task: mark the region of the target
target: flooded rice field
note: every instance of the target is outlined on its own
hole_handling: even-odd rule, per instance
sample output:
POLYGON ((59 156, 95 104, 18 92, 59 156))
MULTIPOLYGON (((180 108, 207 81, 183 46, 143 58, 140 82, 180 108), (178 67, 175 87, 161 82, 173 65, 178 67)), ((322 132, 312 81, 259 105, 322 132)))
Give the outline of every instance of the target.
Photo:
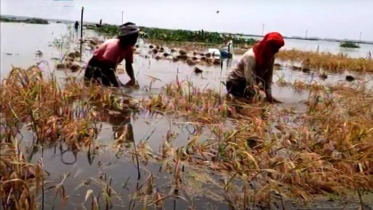
MULTIPOLYGON (((251 120, 243 121, 234 117, 228 118, 206 119, 204 111, 195 113, 183 114, 176 106, 191 106, 198 103, 198 99, 190 99, 194 96, 206 97, 204 90, 212 89, 222 96, 226 93, 224 82, 229 69, 233 68, 241 57, 238 53, 231 59, 222 60, 215 64, 207 64, 202 55, 207 50, 200 46, 165 44, 154 53, 157 44, 139 40, 135 55, 134 68, 139 85, 138 89, 121 89, 119 95, 144 104, 145 107, 152 107, 159 95, 165 103, 156 110, 141 108, 135 111, 122 112, 106 109, 98 110, 93 114, 98 116, 96 142, 88 147, 67 145, 61 140, 42 147, 35 142, 35 135, 25 124, 17 134, 18 149, 17 154, 22 153, 30 164, 39 164, 41 159, 45 171, 44 194, 39 193, 36 198, 40 210, 43 202, 44 209, 221 209, 372 209, 372 197, 370 193, 356 198, 355 191, 341 197, 333 195, 334 189, 322 189, 324 194, 309 190, 316 195, 312 197, 297 191, 301 188, 294 183, 294 192, 289 185, 287 190, 300 196, 296 197, 286 196, 275 187, 264 194, 269 198, 263 203, 264 191, 263 186, 269 186, 279 175, 267 168, 263 169, 271 181, 257 181, 255 177, 262 173, 258 170, 256 175, 239 173, 246 163, 238 161, 232 173, 228 173, 213 163, 221 158, 225 169, 232 167, 227 163, 236 162, 223 152, 218 140, 231 138, 230 130, 245 129, 245 123, 251 124, 251 120), (187 81, 193 92, 187 96, 190 103, 182 102, 183 97, 177 102, 170 98, 176 94, 171 90, 164 92, 165 87, 171 87, 175 81, 187 81), (188 60, 176 59, 180 49, 187 50, 188 60), (219 155, 203 148, 214 146, 219 149, 219 155), (126 135, 127 142, 118 142, 119 136, 126 135), (203 73, 194 73, 197 67, 203 73), (144 99, 153 97, 150 102, 144 99), (255 192, 246 194, 250 190, 255 192)), ((55 68, 67 54, 74 51, 81 52, 81 58, 74 61, 83 69, 90 58, 96 46, 89 43, 79 44, 79 33, 65 24, 36 25, 1 23, 1 78, 7 77, 13 66, 25 68, 36 64, 45 73, 53 72, 61 86, 67 88, 69 84, 65 84, 67 78, 82 79, 83 70, 73 72, 68 69, 55 68)), ((287 61, 275 61, 281 65, 275 72, 273 94, 282 104, 259 107, 254 106, 249 111, 266 109, 268 116, 262 119, 282 117, 269 122, 266 129, 247 127, 247 144, 258 139, 274 135, 281 130, 289 136, 294 136, 291 129, 301 128, 304 115, 310 113, 314 84, 322 86, 334 85, 358 87, 363 84, 366 89, 372 88, 371 75, 367 74, 346 72, 342 73, 328 73, 327 79, 322 79, 319 72, 292 71, 287 61), (346 75, 352 75, 357 79, 352 82, 346 81, 346 75), (278 127, 289 126, 285 131, 278 127), (305 88, 308 84, 312 88, 305 88)), ((266 158, 283 158, 294 155, 290 151, 295 143, 290 139, 288 147, 279 152, 271 150, 266 158)), ((98 36, 94 31, 85 30, 84 38, 99 43, 108 37, 98 36)), ((363 46, 359 51, 344 52, 354 57, 364 57, 368 50, 363 46)), ((119 66, 119 78, 123 83, 130 79, 121 70, 125 66, 119 66)), ((304 44, 292 44, 306 50, 315 50, 305 40, 304 44)), ((323 183, 320 179, 314 181, 305 188, 323 183)), ((214 108, 207 112, 210 116, 219 115, 214 108)), ((223 146, 227 151, 238 144, 233 143, 223 146)), ((328 49, 331 45, 319 43, 321 49, 328 49)), ((247 153, 246 161, 256 160, 247 153)), ((256 124, 268 124, 257 118, 256 124)), ((365 135, 369 136, 371 131, 367 127, 365 135)), ((263 152, 252 153, 261 157, 263 152)), ((308 138, 316 133, 306 133, 308 138)), ((301 159, 311 162, 317 160, 311 159, 301 159)), ((256 167, 262 163, 253 161, 256 167)), ((6 206, 2 198, 0 206, 6 206)), ((335 109, 339 109, 341 105, 335 105, 335 109)), ((371 175, 365 179, 373 179, 371 175)), ((313 126, 317 127, 316 119, 313 126)), ((189 111, 195 108, 187 107, 189 111)))

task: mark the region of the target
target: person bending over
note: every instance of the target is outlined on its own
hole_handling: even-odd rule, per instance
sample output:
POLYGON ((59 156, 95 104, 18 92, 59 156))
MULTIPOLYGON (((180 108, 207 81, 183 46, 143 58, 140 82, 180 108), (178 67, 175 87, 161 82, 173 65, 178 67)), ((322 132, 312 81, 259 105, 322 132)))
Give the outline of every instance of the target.
POLYGON ((90 60, 85 71, 84 77, 86 81, 96 81, 106 86, 112 86, 116 87, 125 86, 134 86, 136 82, 132 65, 133 61, 134 47, 137 41, 139 34, 139 28, 133 23, 129 22, 124 24, 119 27, 120 33, 117 38, 108 40, 101 44, 97 50, 96 49, 93 56, 90 60), (125 85, 120 82, 115 72, 117 67, 124 59, 126 64, 125 68, 127 73, 131 80, 125 85))
POLYGON ((229 94, 238 97, 252 97, 255 93, 254 89, 254 85, 262 83, 262 86, 266 95, 266 99, 271 102, 275 102, 279 103, 279 101, 273 98, 271 90, 275 55, 285 43, 282 35, 276 32, 272 32, 267 34, 263 39, 252 48, 247 51, 243 56, 236 67, 230 71, 227 78, 226 87, 229 94))

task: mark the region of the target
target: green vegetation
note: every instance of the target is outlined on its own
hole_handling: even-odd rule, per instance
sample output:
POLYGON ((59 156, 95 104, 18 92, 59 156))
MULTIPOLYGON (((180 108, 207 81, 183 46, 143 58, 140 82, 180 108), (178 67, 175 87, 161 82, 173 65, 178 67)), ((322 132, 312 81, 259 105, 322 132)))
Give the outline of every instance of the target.
POLYGON ((222 34, 215 32, 206 32, 202 30, 200 31, 177 30, 164 29, 152 28, 142 28, 145 37, 152 39, 168 41, 182 41, 180 42, 187 41, 199 42, 210 43, 223 43, 230 38, 234 43, 241 44, 247 44, 252 45, 258 41, 254 39, 246 39, 241 36, 239 37, 234 35, 230 35, 222 34))
POLYGON ((38 18, 31 18, 23 20, 12 19, 4 17, 1 17, 0 20, 0 22, 8 22, 21 23, 38 24, 48 24, 50 23, 46 20, 38 18))
POLYGON ((340 47, 347 48, 360 48, 360 47, 357 43, 350 41, 345 41, 340 43, 340 47))
MULTIPOLYGON (((178 30, 165 29, 153 28, 141 27, 141 37, 144 38, 154 40, 170 41, 189 42, 197 42, 219 44, 223 43, 227 40, 232 40, 236 44, 245 44, 252 45, 258 41, 254 39, 247 39, 242 36, 235 35, 229 34, 225 34, 214 32, 206 32, 202 30, 200 31, 178 30)), ((113 25, 103 25, 99 27, 92 25, 88 25, 86 28, 94 30, 100 33, 108 34, 113 35, 117 35, 119 31, 117 26, 113 25)))
POLYGON ((118 35, 119 31, 119 30, 118 26, 114 25, 113 25, 104 24, 99 27, 98 27, 95 25, 86 25, 86 28, 89 29, 97 31, 98 33, 111 35, 115 36, 113 35, 118 35))

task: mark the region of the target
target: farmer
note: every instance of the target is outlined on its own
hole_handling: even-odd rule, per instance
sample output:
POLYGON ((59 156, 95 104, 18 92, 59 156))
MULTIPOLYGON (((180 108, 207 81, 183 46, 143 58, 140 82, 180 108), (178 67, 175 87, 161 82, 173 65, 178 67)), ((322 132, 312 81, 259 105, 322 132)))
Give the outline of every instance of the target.
POLYGON ((93 56, 89 62, 84 75, 85 79, 89 81, 91 80, 100 82, 104 85, 117 87, 124 86, 134 86, 136 81, 135 80, 134 73, 132 65, 133 61, 134 45, 136 44, 139 33, 138 27, 133 23, 128 22, 120 26, 120 33, 118 38, 108 40, 105 42, 95 51, 93 56), (122 62, 124 59, 126 63, 126 71, 129 77, 130 77, 130 81, 125 85, 121 83, 117 77, 115 72, 118 64, 122 62))
POLYGON ((270 102, 280 102, 272 97, 271 89, 274 63, 275 55, 284 44, 284 40, 281 34, 276 32, 273 32, 266 35, 263 40, 262 40, 253 47, 246 52, 241 59, 236 68, 231 70, 228 75, 226 84, 227 90, 230 95, 241 97, 252 97, 255 93, 254 89, 254 85, 257 84, 262 83, 264 91, 266 95, 266 99, 270 102))
POLYGON ((78 30, 79 26, 79 22, 77 20, 74 24, 75 31, 76 30, 78 30))
POLYGON ((232 39, 228 39, 230 40, 226 42, 226 47, 225 47, 221 49, 220 50, 220 54, 222 58, 232 58, 233 50, 233 41, 232 39))

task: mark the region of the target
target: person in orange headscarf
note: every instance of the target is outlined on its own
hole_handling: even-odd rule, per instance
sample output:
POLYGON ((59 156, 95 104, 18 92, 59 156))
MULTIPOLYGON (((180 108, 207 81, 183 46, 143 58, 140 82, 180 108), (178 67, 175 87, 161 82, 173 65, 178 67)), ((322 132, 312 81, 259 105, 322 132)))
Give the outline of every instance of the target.
POLYGON ((263 87, 266 97, 269 102, 280 102, 272 97, 271 87, 272 83, 274 61, 275 59, 275 54, 278 53, 279 49, 285 45, 284 40, 281 34, 276 32, 272 32, 267 34, 264 38, 252 48, 247 51, 243 56, 237 66, 229 72, 227 79, 226 85, 228 93, 234 96, 241 97, 252 97, 255 93, 254 89, 254 85, 257 84, 262 83, 263 87))

